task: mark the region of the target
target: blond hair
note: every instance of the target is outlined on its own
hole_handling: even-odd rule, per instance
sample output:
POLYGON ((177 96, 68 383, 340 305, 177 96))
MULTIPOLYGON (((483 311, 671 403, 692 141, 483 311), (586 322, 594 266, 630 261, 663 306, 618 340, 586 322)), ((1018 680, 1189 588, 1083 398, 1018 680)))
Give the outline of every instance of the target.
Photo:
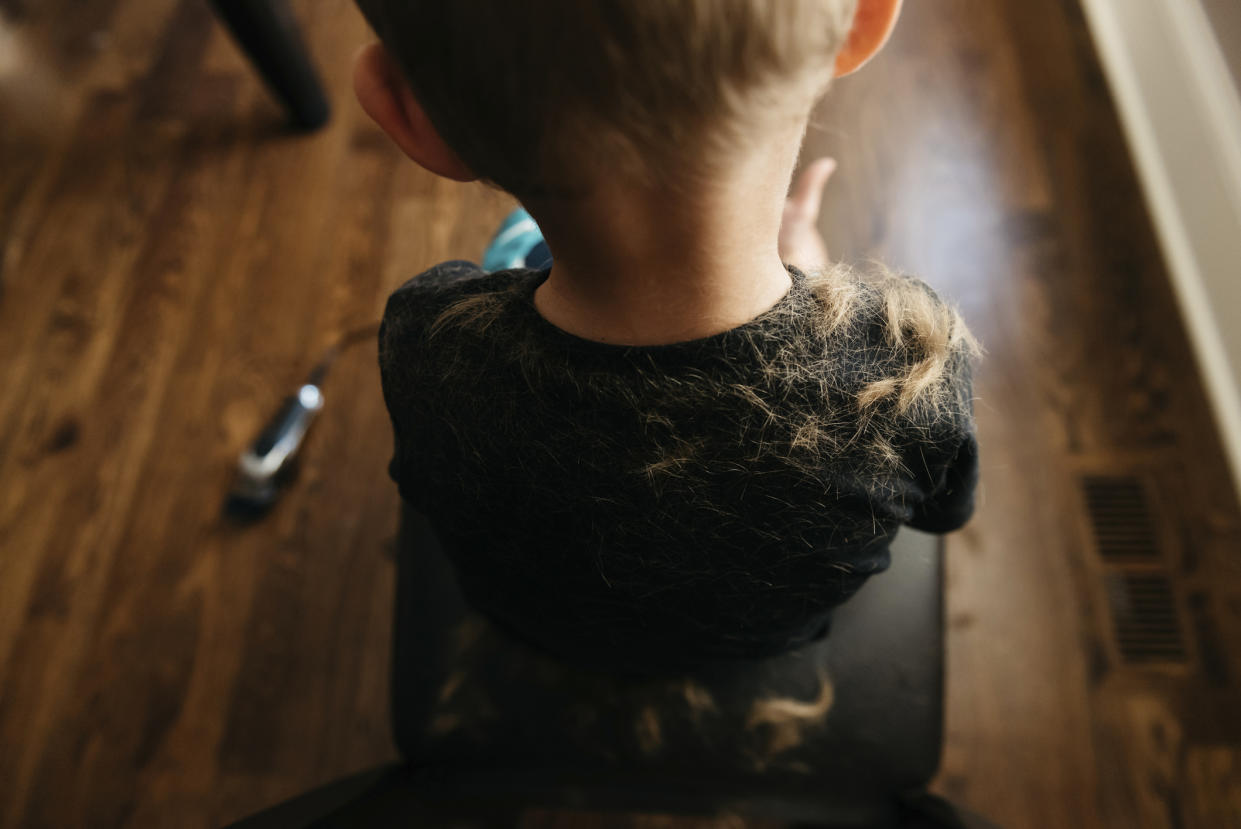
POLYGON ((441 136, 475 173, 520 196, 561 192, 603 170, 658 176, 706 171, 719 145, 733 144, 746 127, 787 103, 789 89, 814 86, 804 106, 824 87, 857 7, 854 0, 431 0, 358 0, 358 4, 397 63, 441 136))

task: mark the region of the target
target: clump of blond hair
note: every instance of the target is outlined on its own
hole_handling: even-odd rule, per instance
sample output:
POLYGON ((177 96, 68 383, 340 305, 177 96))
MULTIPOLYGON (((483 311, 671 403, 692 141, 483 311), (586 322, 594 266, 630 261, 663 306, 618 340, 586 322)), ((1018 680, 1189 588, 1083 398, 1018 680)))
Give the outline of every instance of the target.
POLYGON ((827 311, 825 322, 829 331, 845 322, 867 304, 862 298, 861 285, 872 285, 869 305, 882 307, 877 314, 870 308, 872 318, 881 319, 884 346, 905 356, 898 371, 869 382, 857 395, 858 409, 864 413, 887 399, 894 402, 896 415, 907 417, 920 406, 924 415, 965 403, 953 396, 958 388, 949 381, 954 358, 975 359, 981 354, 981 348, 954 307, 943 302, 925 283, 875 264, 870 272, 860 277, 850 268, 840 264, 810 276, 811 287, 827 311))
MULTIPOLYGON (((764 690, 747 699, 729 695, 720 701, 695 673, 676 670, 652 674, 619 674, 586 670, 508 639, 483 617, 471 612, 457 628, 452 658, 454 669, 444 678, 437 693, 428 728, 432 738, 483 740, 494 723, 512 717, 531 694, 515 697, 490 692, 482 667, 498 664, 515 673, 535 696, 560 700, 558 718, 542 724, 551 732, 568 735, 593 749, 605 745, 610 753, 649 758, 669 750, 727 751, 761 771, 785 770, 812 773, 798 758, 796 750, 824 730, 835 699, 835 687, 821 665, 815 670, 813 695, 773 695, 764 690), (728 746, 717 745, 721 733, 732 733, 728 746)), ((805 665, 794 665, 793 676, 805 670, 805 665)))
POLYGON ((572 192, 574 186, 605 170, 649 177, 707 175, 714 159, 758 121, 780 115, 795 100, 801 117, 830 78, 835 56, 846 38, 858 0, 450 0, 358 0, 359 6, 397 62, 441 136, 475 173, 521 198, 572 192))

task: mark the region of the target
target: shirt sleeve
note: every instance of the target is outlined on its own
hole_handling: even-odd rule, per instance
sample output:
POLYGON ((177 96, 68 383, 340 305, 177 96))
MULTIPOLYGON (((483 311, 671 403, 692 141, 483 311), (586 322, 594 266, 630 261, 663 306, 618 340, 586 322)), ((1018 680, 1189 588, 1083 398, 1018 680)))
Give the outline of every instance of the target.
POLYGON ((417 409, 417 397, 410 392, 417 384, 417 373, 407 364, 405 355, 408 351, 410 331, 406 320, 401 317, 395 294, 388 303, 379 334, 379 357, 382 389, 393 430, 393 453, 388 468, 390 476, 398 486, 401 497, 417 508, 421 501, 417 485, 418 477, 410 468, 407 447, 414 445, 410 432, 415 429, 422 415, 417 409))
POLYGON ((976 438, 971 429, 958 444, 947 464, 943 466, 932 481, 928 496, 914 508, 913 515, 908 524, 913 528, 934 533, 947 533, 958 529, 968 522, 974 512, 976 491, 979 474, 978 449, 976 438))
POLYGON ((425 479, 419 468, 420 447, 424 446, 428 418, 432 416, 427 402, 436 394, 434 374, 429 368, 434 356, 429 352, 428 331, 430 324, 447 299, 452 297, 464 283, 484 275, 477 265, 462 261, 450 261, 432 268, 408 281, 388 298, 379 333, 379 360, 382 390, 393 428, 394 447, 388 473, 396 483, 403 499, 416 508, 422 508, 425 500, 425 479))
MULTIPOLYGON (((975 494, 979 480, 979 449, 974 422, 972 376, 976 349, 970 337, 958 339, 948 360, 936 398, 941 402, 921 416, 928 419, 909 432, 915 437, 908 465, 916 477, 916 493, 910 502, 913 508, 906 522, 912 528, 935 533, 947 533, 957 530, 969 521, 975 509, 975 494)), ((915 280, 915 284, 927 293, 937 305, 945 307, 935 292, 923 283, 915 280)), ((965 325, 956 314, 952 325, 965 325)))

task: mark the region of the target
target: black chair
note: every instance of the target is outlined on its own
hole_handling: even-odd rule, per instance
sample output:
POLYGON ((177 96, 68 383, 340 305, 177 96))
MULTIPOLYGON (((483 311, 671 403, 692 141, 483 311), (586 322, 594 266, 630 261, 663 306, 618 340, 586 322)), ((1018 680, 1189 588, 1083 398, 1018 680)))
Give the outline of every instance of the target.
POLYGON ((465 604, 430 523, 418 513, 405 510, 399 542, 392 694, 394 734, 405 762, 341 780, 234 825, 240 827, 413 825, 411 819, 484 812, 496 817, 534 806, 603 810, 764 816, 833 827, 984 827, 988 824, 924 792, 937 767, 942 743, 943 679, 942 554, 939 538, 904 529, 892 547, 892 569, 872 580, 834 616, 830 637, 801 650, 763 661, 723 664, 684 675, 654 678, 616 678, 568 667, 493 628, 465 604))
POLYGON ((314 130, 326 123, 330 116, 330 107, 303 41, 299 29, 286 0, 210 0, 217 16, 230 32, 272 92, 285 107, 293 127, 300 130, 314 130))

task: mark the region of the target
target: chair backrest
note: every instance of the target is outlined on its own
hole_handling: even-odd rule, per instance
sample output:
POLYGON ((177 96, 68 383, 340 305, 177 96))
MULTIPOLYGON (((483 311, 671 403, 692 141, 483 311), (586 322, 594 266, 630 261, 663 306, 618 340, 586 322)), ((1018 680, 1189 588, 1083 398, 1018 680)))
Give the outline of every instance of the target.
POLYGON ((808 647, 772 659, 722 665, 684 675, 642 679, 611 677, 566 666, 508 637, 473 612, 457 590, 453 570, 428 519, 406 508, 398 548, 398 583, 392 680, 394 735, 407 763, 434 776, 441 791, 508 793, 542 804, 710 812, 723 809, 866 824, 892 803, 892 794, 925 786, 938 766, 942 737, 943 673, 942 564, 939 538, 904 529, 892 546, 892 569, 870 580, 855 597, 835 612, 830 636, 808 647))

